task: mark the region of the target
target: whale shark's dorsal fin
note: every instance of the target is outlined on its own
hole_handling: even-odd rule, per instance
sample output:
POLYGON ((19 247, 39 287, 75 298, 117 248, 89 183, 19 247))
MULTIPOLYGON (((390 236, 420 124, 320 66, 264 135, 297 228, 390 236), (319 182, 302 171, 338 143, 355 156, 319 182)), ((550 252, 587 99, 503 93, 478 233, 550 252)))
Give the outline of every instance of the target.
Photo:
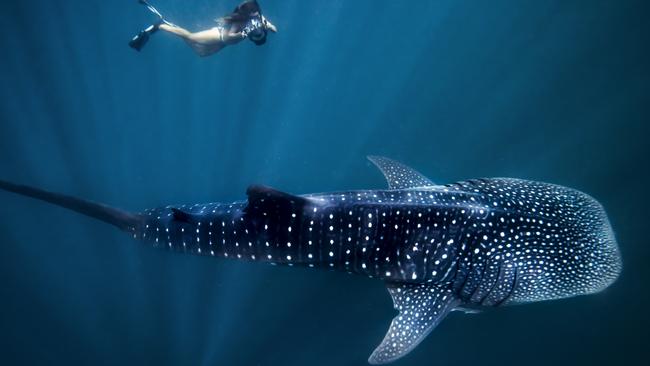
POLYGON ((201 220, 191 213, 189 213, 177 208, 172 207, 171 210, 173 214, 174 219, 181 222, 190 223, 198 222, 201 220))
POLYGON ((451 289, 442 288, 434 285, 424 284, 409 284, 387 283, 388 290, 392 297, 395 309, 400 312, 392 321, 391 325, 382 342, 374 351, 367 362, 374 364, 382 364, 391 362, 407 354, 419 344, 440 322, 453 308, 460 304, 460 300, 452 293, 451 289))
POLYGON ((381 170, 387 180, 390 189, 405 189, 436 186, 433 182, 422 174, 407 166, 391 159, 379 156, 368 156, 367 158, 381 170))
POLYGON ((246 208, 243 210, 247 213, 251 213, 259 210, 263 213, 269 215, 277 213, 285 213, 289 210, 295 213, 302 213, 302 208, 310 201, 306 198, 294 195, 277 190, 270 187, 259 185, 251 185, 247 190, 248 202, 246 208))

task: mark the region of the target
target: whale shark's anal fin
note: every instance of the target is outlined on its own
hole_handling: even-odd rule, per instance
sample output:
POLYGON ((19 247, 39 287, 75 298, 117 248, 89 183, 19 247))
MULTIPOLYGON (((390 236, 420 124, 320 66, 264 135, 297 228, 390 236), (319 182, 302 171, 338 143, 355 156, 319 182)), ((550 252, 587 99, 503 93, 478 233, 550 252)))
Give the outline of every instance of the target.
POLYGON ((367 361, 372 364, 382 364, 391 362, 407 354, 419 344, 444 318, 453 308, 460 304, 460 300, 448 289, 426 284, 409 284, 387 283, 388 290, 392 297, 395 309, 400 312, 393 320, 381 344, 377 347, 367 361))
POLYGON ((388 183, 390 189, 404 189, 426 187, 436 186, 432 181, 420 173, 409 167, 403 164, 388 158, 379 156, 368 156, 367 158, 375 165, 377 166, 384 175, 388 183))
POLYGON ((258 185, 252 185, 247 190, 248 202, 244 210, 245 214, 252 214, 259 213, 263 215, 269 215, 302 214, 304 206, 309 204, 310 202, 307 198, 286 193, 266 186, 258 185))

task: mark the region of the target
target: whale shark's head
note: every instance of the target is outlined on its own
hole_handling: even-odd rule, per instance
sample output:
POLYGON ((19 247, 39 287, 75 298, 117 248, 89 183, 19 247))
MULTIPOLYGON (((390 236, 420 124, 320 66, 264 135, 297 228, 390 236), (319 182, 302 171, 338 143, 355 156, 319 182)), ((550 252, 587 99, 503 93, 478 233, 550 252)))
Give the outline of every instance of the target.
POLYGON ((556 263, 555 270, 550 272, 556 274, 559 281, 551 281, 548 285, 556 291, 551 291, 546 299, 562 298, 596 293, 603 290, 615 282, 622 270, 622 261, 620 251, 613 230, 603 206, 589 195, 572 189, 565 189, 565 195, 566 202, 557 207, 557 216, 563 223, 559 228, 564 244, 556 250, 559 259, 556 263))
MULTIPOLYGON (((504 261, 515 259, 517 276, 516 280, 517 288, 508 303, 512 304, 565 298, 600 292, 615 282, 622 270, 622 262, 620 252, 613 230, 603 206, 591 196, 577 190, 551 184, 510 179, 496 179, 488 182, 491 189, 488 193, 494 195, 509 195, 514 201, 505 212, 515 212, 510 224, 505 219, 502 228, 506 239, 505 244, 506 250, 511 249, 505 255, 504 261), (507 232, 512 233, 512 237, 508 237, 507 232)), ((490 224, 498 226, 500 221, 495 220, 490 224)))
MULTIPOLYGON (((604 209, 601 204, 594 199, 587 195, 583 194, 585 200, 579 212, 579 225, 583 227, 585 238, 592 243, 588 257, 580 264, 576 270, 581 275, 591 279, 591 287, 587 289, 586 293, 595 293, 603 290, 615 282, 622 270, 622 260, 620 250, 611 225, 604 209)), ((579 245, 586 245, 582 243, 579 245)))

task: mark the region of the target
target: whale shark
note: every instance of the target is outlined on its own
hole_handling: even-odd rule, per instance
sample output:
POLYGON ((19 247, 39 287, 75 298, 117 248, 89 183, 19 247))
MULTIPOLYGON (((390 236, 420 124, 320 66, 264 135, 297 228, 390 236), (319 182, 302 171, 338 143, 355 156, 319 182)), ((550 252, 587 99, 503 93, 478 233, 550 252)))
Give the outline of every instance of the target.
POLYGON ((259 185, 249 186, 246 200, 230 203, 173 205, 132 213, 105 205, 32 187, 0 181, 0 189, 48 202, 106 222, 153 246, 182 253, 299 267, 318 268, 367 276, 384 282, 397 312, 381 342, 368 359, 371 364, 390 363, 409 353, 453 310, 475 312, 490 308, 598 293, 613 283, 623 269, 620 251, 608 218, 601 204, 585 193, 558 185, 511 178, 491 178, 473 179, 447 184, 437 184, 410 167, 385 157, 369 156, 369 160, 379 168, 388 182, 388 189, 362 190, 296 195, 259 185))

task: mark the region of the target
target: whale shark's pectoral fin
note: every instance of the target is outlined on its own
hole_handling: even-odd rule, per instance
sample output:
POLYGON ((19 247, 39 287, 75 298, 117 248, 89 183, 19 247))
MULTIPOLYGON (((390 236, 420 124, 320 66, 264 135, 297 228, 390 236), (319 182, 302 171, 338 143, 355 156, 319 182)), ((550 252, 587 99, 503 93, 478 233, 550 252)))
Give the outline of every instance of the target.
POLYGON ((479 314, 482 312, 481 310, 467 307, 462 307, 460 306, 453 309, 451 310, 455 311, 459 311, 462 312, 466 314, 479 314))
POLYGON ((379 168, 384 175, 388 183, 390 189, 405 189, 436 186, 433 182, 422 174, 407 166, 391 159, 379 156, 368 156, 368 159, 379 168))
POLYGON ((272 215, 292 213, 301 213, 304 206, 311 202, 306 198, 279 191, 270 187, 258 185, 252 185, 247 189, 248 203, 244 210, 247 214, 258 213, 265 215, 272 215))
POLYGON ((393 299, 395 309, 400 312, 392 321, 391 325, 382 342, 374 351, 368 361, 372 364, 382 364, 391 362, 407 354, 421 342, 460 301, 449 289, 427 284, 404 284, 390 283, 386 286, 393 299))

